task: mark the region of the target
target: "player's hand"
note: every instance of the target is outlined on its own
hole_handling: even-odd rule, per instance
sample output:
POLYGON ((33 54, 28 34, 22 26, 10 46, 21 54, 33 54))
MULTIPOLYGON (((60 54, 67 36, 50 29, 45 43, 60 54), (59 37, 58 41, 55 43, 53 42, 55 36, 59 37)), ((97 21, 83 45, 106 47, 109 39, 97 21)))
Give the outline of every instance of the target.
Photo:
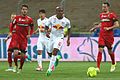
POLYGON ((71 45, 70 44, 70 40, 67 40, 67 46, 71 45))
POLYGON ((7 38, 3 40, 5 41, 3 42, 7 42, 8 38, 7 38))
POLYGON ((49 39, 50 38, 50 34, 48 33, 46 33, 46 35, 49 39))
POLYGON ((31 35, 27 35, 27 38, 30 38, 31 35))
POLYGON ((34 31, 33 34, 36 34, 38 32, 34 31))
POLYGON ((107 31, 111 29, 109 27, 105 27, 103 28, 107 31))
POLYGON ((89 30, 91 31, 89 32, 93 32, 97 29, 93 28, 89 30))
POLYGON ((7 41, 12 35, 12 33, 9 33, 6 39, 4 39, 4 42, 8 42, 7 41))

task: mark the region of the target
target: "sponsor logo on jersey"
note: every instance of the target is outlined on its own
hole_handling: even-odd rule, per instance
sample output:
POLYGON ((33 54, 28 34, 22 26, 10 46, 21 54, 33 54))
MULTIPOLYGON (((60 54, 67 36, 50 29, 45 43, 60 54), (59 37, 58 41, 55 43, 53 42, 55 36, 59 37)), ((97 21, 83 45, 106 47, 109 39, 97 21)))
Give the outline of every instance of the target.
POLYGON ((101 22, 109 22, 111 20, 109 19, 101 19, 101 22))

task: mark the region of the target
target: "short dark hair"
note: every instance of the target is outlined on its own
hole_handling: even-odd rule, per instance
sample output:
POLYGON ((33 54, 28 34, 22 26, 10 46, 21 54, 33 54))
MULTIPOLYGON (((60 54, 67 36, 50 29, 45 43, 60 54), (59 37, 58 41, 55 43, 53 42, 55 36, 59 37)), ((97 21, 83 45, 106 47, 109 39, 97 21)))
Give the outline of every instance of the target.
POLYGON ((30 7, 26 4, 23 4, 22 3, 21 8, 25 7, 28 8, 30 7))
POLYGON ((105 4, 109 7, 110 7, 110 4, 107 2, 102 3, 105 4))
POLYGON ((40 9, 39 12, 40 14, 40 12, 45 13, 47 12, 43 9, 40 9))

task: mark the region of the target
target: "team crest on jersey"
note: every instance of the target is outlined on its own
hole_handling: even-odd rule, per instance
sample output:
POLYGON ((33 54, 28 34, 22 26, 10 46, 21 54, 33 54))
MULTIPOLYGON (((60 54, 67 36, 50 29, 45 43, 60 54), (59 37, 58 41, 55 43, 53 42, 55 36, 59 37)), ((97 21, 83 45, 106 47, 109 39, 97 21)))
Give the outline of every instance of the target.
POLYGON ((52 26, 58 30, 63 29, 63 27, 59 24, 54 25, 56 26, 52 26))
POLYGON ((39 26, 40 31, 43 32, 45 31, 44 27, 45 28, 42 24, 39 26))

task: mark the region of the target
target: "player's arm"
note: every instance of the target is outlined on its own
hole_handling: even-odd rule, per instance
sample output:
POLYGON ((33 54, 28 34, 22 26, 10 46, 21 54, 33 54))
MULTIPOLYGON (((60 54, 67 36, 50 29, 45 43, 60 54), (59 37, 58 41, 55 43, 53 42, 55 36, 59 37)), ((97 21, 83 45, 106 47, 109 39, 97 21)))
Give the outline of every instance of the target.
POLYGON ((94 27, 90 29, 90 32, 94 32, 97 28, 100 28, 101 24, 102 23, 95 22, 95 24, 94 22, 92 26, 94 27))
POLYGON ((12 35, 10 32, 4 41, 7 42, 7 41, 12 35))
POLYGON ((113 26, 109 27, 106 27, 103 29, 108 30, 109 30, 119 27, 119 23, 117 17, 118 16, 114 13, 110 13, 112 14, 110 15, 112 19, 113 23, 113 26))
POLYGON ((31 34, 32 35, 34 31, 34 24, 32 23, 28 26, 30 26, 30 31, 28 33, 27 38, 30 38, 31 34))
POLYGON ((29 25, 30 29, 28 33, 27 38, 30 38, 31 34, 32 35, 34 31, 34 24, 32 18, 31 21, 29 25))
POLYGON ((51 26, 51 18, 49 18, 45 25, 45 29, 46 35, 49 39, 50 38, 51 26))
POLYGON ((17 18, 16 16, 10 24, 9 27, 9 33, 13 34, 12 33, 13 29, 17 22, 17 18))
POLYGON ((67 39, 67 46, 71 45, 70 44, 70 41, 71 29, 70 21, 68 19, 68 24, 67 25, 68 29, 67 36, 68 34, 67 39))
POLYGON ((71 45, 70 44, 70 38, 71 30, 72 29, 68 28, 68 33, 67 31, 68 35, 67 33, 68 36, 67 39, 67 46, 71 45))
POLYGON ((106 28, 108 27, 103 28, 106 30, 109 30, 119 27, 119 23, 117 19, 116 19, 112 22, 114 22, 114 25, 110 27, 106 28))
POLYGON ((39 32, 39 28, 38 28, 32 33, 35 34, 38 32, 39 32))
POLYGON ((12 36, 12 32, 14 27, 16 23, 16 18, 10 23, 9 28, 9 33, 7 37, 4 41, 7 42, 8 39, 12 36))

